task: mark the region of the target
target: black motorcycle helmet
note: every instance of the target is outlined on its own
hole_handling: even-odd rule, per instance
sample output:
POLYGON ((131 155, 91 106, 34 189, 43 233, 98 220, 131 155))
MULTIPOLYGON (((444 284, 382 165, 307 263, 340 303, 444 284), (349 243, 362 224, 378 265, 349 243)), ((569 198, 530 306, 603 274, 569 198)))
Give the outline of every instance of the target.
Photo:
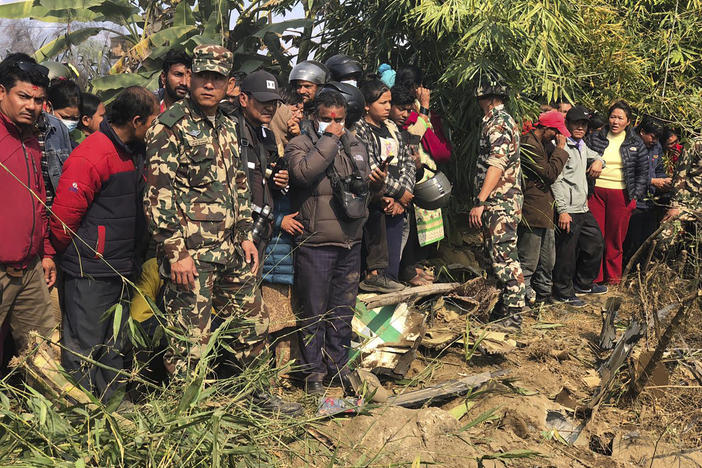
POLYGON ((325 63, 325 64, 329 71, 333 81, 338 81, 351 80, 360 81, 362 77, 363 71, 360 62, 346 55, 338 54, 329 58, 325 63))
POLYGON ((342 94, 347 104, 346 127, 350 128, 362 117, 365 110, 365 100, 360 90, 354 86, 349 84, 333 81, 326 84, 319 93, 323 93, 326 90, 335 90, 342 94))

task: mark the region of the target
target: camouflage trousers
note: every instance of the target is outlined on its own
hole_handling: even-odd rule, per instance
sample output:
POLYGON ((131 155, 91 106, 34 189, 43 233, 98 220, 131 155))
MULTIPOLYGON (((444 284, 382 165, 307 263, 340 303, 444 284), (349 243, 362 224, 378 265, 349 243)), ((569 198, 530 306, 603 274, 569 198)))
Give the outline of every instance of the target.
POLYGON ((170 326, 184 333, 180 339, 172 339, 165 360, 169 372, 179 375, 187 369, 194 369, 208 345, 213 329, 213 321, 221 327, 232 317, 228 330, 220 329, 220 339, 224 339, 238 366, 244 367, 252 363, 265 349, 269 323, 268 315, 262 304, 261 296, 256 277, 245 264, 235 265, 224 265, 196 261, 195 265, 199 275, 193 290, 187 290, 167 280, 164 289, 164 308, 170 326))
POLYGON ((484 243, 486 253, 490 260, 493 272, 502 290, 501 298, 504 307, 522 308, 525 304, 525 287, 524 278, 518 256, 517 237, 518 224, 521 218, 521 208, 505 210, 501 208, 485 207, 482 216, 482 227, 484 243))

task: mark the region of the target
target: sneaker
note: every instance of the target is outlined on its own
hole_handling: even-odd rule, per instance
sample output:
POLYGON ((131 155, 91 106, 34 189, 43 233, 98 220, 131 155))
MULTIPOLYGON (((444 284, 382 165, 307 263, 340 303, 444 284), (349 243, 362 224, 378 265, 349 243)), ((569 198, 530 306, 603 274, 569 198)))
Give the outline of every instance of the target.
POLYGON ((574 286, 576 296, 588 295, 589 294, 597 295, 604 294, 608 292, 608 287, 605 285, 597 284, 593 284, 591 288, 587 289, 583 289, 576 286, 574 286))
POLYGON ((393 280, 384 274, 379 274, 375 275, 367 275, 365 279, 359 284, 359 288, 364 292, 389 293, 400 291, 406 288, 405 286, 393 280))
POLYGON ((532 305, 536 306, 552 304, 553 302, 551 296, 542 296, 538 295, 535 297, 534 304, 532 305))
POLYGON ((286 416, 296 416, 302 413, 303 409, 302 405, 298 403, 285 400, 264 390, 254 392, 253 397, 254 402, 263 412, 271 414, 280 414, 286 416))
POLYGON ((554 296, 553 298, 554 302, 560 303, 576 308, 584 307, 586 305, 584 301, 575 296, 567 298, 563 298, 554 296))

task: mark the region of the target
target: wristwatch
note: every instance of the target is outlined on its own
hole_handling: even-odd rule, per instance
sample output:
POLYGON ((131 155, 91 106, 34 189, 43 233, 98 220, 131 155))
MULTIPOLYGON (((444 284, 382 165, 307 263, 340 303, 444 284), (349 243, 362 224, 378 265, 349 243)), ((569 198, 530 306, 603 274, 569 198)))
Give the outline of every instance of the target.
POLYGON ((421 106, 420 106, 419 110, 419 114, 428 116, 430 115, 430 111, 429 108, 421 106))
POLYGON ((473 206, 476 207, 481 206, 485 206, 487 202, 480 200, 478 196, 475 196, 473 202, 473 206))

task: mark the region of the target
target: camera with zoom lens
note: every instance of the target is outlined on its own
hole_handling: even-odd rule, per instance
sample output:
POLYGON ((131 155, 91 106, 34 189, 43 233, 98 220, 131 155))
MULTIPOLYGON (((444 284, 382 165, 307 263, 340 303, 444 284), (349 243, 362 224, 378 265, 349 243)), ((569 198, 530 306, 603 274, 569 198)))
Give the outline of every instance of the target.
POLYGON ((360 175, 354 175, 356 174, 342 178, 342 180, 348 188, 351 193, 357 196, 365 196, 368 192, 368 186, 366 182, 360 175))
POLYGON ((255 244, 257 244, 261 242, 267 234, 269 225, 274 219, 274 215, 271 209, 270 205, 265 205, 258 214, 258 216, 254 224, 252 235, 255 244))

